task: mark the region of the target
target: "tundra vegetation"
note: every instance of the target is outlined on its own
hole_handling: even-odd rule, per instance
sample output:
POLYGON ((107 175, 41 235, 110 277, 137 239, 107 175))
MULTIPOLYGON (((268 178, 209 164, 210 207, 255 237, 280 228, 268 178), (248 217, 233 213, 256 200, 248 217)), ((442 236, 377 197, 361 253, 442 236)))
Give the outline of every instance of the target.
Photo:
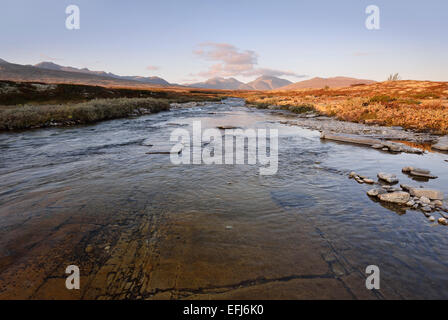
POLYGON ((105 120, 169 110, 170 103, 175 102, 180 103, 190 101, 206 101, 222 99, 216 93, 202 92, 191 92, 187 90, 172 91, 160 90, 146 90, 127 88, 108 88, 96 86, 61 84, 29 83, 6 81, 0 81, 0 130, 7 130, 24 129, 62 125, 86 124, 105 120))
POLYGON ((399 80, 399 76, 392 75, 391 81, 340 88, 304 89, 292 91, 279 90, 267 91, 235 91, 182 88, 153 88, 149 89, 131 88, 116 88, 82 85, 34 83, 0 81, 0 130, 22 129, 47 126, 56 123, 63 124, 86 123, 138 114, 144 108, 150 113, 168 109, 170 103, 214 101, 230 96, 244 98, 248 104, 258 108, 283 109, 296 113, 315 112, 341 120, 376 125, 397 126, 418 131, 425 131, 437 134, 448 134, 448 82, 442 82, 399 80))
POLYGON ((395 80, 385 82, 340 88, 305 89, 294 91, 242 92, 236 94, 240 97, 246 99, 247 103, 251 104, 259 108, 271 108, 286 109, 296 112, 305 112, 311 109, 323 115, 334 117, 340 120, 370 124, 374 124, 390 126, 400 126, 406 129, 411 129, 419 131, 426 131, 437 134, 448 134, 448 82, 412 81, 395 80))

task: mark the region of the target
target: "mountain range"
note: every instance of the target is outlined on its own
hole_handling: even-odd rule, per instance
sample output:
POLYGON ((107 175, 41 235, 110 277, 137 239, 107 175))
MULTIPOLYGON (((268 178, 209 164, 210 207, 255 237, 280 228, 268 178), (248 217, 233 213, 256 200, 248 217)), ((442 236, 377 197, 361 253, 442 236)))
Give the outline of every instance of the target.
POLYGON ((121 76, 101 71, 92 71, 86 68, 80 69, 72 67, 61 66, 51 62, 42 62, 35 65, 23 65, 10 63, 0 58, 0 79, 4 80, 21 81, 28 81, 54 83, 65 83, 110 86, 139 87, 144 87, 153 86, 157 87, 176 86, 169 83, 164 79, 157 77, 121 76))
POLYGON ((185 84, 185 86, 200 88, 214 89, 237 90, 271 90, 286 86, 292 84, 290 81, 283 79, 271 76, 260 76, 260 77, 248 83, 244 83, 234 78, 228 78, 216 77, 203 82, 189 84, 185 84))
POLYGON ((80 69, 72 67, 66 67, 58 65, 52 62, 42 62, 33 66, 35 67, 43 69, 55 70, 71 72, 76 72, 96 75, 115 78, 118 79, 136 81, 152 84, 158 84, 168 86, 171 84, 163 79, 159 77, 154 76, 150 77, 132 76, 122 76, 116 75, 112 73, 103 71, 92 71, 86 68, 82 68, 80 69))
MULTIPOLYGON (((101 71, 93 71, 86 68, 78 68, 67 66, 63 66, 50 62, 42 62, 35 65, 23 65, 10 63, 0 58, 0 80, 25 81, 43 82, 52 83, 64 83, 94 85, 109 86, 138 87, 180 87, 180 85, 172 84, 162 78, 154 76, 150 77, 134 76, 120 76, 109 72, 101 71)), ((296 90, 308 88, 345 87, 355 85, 372 83, 376 81, 344 77, 322 78, 317 77, 307 80, 294 83, 290 81, 276 77, 264 75, 250 82, 246 83, 240 81, 234 78, 227 78, 216 77, 202 82, 182 85, 182 87, 188 87, 210 89, 237 90, 296 90)))

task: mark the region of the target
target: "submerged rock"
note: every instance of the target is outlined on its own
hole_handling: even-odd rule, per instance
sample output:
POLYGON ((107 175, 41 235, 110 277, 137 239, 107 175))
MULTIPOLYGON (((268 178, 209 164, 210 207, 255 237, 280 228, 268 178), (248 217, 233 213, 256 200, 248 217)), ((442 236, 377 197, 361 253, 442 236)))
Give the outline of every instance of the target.
POLYGON ((409 193, 401 191, 396 191, 398 192, 387 193, 378 195, 378 198, 382 201, 390 203, 400 204, 404 205, 405 204, 410 200, 410 196, 409 193))

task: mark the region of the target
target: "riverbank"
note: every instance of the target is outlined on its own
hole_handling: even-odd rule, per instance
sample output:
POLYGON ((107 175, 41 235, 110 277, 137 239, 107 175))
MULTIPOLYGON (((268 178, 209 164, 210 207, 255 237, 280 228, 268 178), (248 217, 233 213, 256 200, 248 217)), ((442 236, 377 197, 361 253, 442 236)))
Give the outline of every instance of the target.
POLYGON ((166 99, 144 98, 118 98, 116 99, 98 99, 76 104, 50 105, 31 105, 17 106, 6 108, 0 110, 0 130, 6 130, 29 129, 56 126, 65 126, 70 125, 94 123, 99 121, 152 113, 169 110, 169 103, 166 99))
POLYGON ((267 109, 285 109, 297 113, 311 111, 343 121, 377 125, 390 127, 397 126, 407 129, 441 135, 448 134, 448 82, 409 81, 392 81, 341 88, 304 89, 295 91, 240 92, 236 94, 258 108, 267 109))
POLYGON ((0 131, 20 130, 58 126, 68 126, 80 124, 88 124, 106 120, 135 116, 169 110, 171 103, 214 101, 220 100, 221 96, 214 92, 185 90, 166 90, 162 89, 146 90, 123 88, 110 88, 95 86, 61 84, 27 83, 0 80, 0 131))

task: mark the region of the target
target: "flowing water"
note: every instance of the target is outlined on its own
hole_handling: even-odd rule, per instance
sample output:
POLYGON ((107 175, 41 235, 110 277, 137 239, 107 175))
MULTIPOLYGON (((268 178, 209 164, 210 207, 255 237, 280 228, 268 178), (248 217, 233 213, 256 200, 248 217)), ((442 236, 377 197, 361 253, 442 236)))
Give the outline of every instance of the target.
POLYGON ((365 193, 370 187, 348 179, 348 172, 353 171, 373 178, 381 171, 397 174, 401 183, 434 187, 448 193, 447 156, 436 152, 423 155, 392 154, 358 146, 320 141, 318 132, 281 124, 287 115, 247 108, 234 101, 229 102, 167 112, 135 118, 113 120, 92 125, 0 134, 0 298, 88 299, 243 298, 277 299, 326 298, 353 299, 448 298, 448 228, 429 221, 421 212, 385 206, 369 198, 365 193), (174 128, 190 128, 193 120, 201 120, 203 128, 230 125, 246 128, 275 128, 279 130, 278 174, 265 176, 259 174, 259 165, 175 165, 163 154, 148 155, 148 143, 167 143, 174 128), (428 182, 415 181, 401 173, 401 167, 409 165, 431 169, 439 178, 428 182), (67 290, 65 268, 72 264, 79 266, 81 274, 81 290, 67 290), (381 289, 370 291, 365 286, 367 265, 376 265, 380 268, 381 289))

